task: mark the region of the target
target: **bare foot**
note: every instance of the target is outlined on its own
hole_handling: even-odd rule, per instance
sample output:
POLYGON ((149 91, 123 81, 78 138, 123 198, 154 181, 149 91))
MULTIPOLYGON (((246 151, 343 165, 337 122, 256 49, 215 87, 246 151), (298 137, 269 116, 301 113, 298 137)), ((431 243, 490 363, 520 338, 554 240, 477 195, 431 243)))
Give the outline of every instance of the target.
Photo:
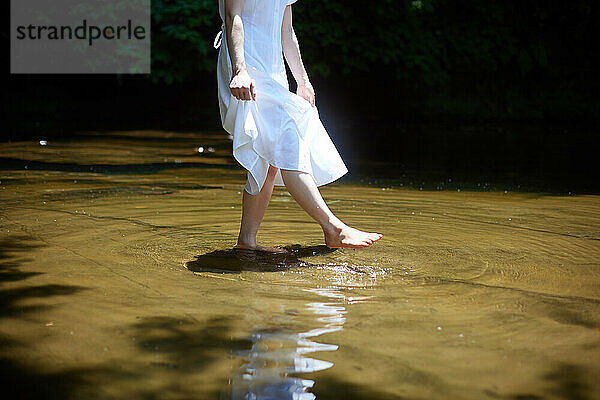
POLYGON ((365 232, 345 225, 340 228, 334 228, 329 231, 324 230, 325 241, 327 246, 331 248, 360 248, 367 247, 382 238, 382 234, 371 232, 365 232))
POLYGON ((257 251, 261 251, 265 252, 281 254, 282 253, 288 253, 285 249, 269 247, 266 247, 258 245, 246 245, 237 243, 233 248, 236 249, 250 250, 257 251))

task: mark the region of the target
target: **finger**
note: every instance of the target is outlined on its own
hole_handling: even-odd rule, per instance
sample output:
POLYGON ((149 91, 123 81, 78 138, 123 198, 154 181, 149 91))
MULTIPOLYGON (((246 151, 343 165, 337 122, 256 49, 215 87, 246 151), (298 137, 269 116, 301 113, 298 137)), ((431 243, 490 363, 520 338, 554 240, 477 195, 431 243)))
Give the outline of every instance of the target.
POLYGON ((312 105, 313 103, 313 98, 308 92, 304 97, 307 102, 312 105))
POLYGON ((242 100, 250 100, 249 90, 247 89, 243 89, 241 93, 242 100))
POLYGON ((254 80, 252 80, 250 85, 250 89, 252 98, 255 102, 256 98, 256 89, 254 80))

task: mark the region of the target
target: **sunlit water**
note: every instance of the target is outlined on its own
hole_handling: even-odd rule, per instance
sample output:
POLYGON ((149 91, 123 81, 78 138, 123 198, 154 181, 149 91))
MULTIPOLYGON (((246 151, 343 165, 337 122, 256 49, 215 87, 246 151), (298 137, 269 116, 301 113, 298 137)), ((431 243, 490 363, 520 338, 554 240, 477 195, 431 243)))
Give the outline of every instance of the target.
POLYGON ((231 161, 230 142, 221 134, 208 135, 156 132, 116 132, 112 136, 84 135, 69 141, 0 143, 0 283, 0 349, 3 379, 24 398, 187 399, 592 399, 600 397, 600 200, 599 196, 472 190, 419 190, 387 178, 385 187, 349 176, 321 190, 330 207, 345 221, 360 228, 382 232, 385 237, 368 250, 333 250, 323 247, 321 229, 304 214, 283 188, 275 191, 258 238, 262 244, 288 248, 286 256, 272 256, 231 250, 237 233, 245 174, 231 161))

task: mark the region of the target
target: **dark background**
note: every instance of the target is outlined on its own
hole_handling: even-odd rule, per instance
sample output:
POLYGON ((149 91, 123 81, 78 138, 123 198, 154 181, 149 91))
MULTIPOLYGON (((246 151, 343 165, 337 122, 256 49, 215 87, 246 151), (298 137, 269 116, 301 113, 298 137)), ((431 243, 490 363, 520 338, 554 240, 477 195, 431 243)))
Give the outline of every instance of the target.
MULTIPOLYGON (((514 189, 527 187, 561 191, 599 192, 597 161, 600 112, 597 46, 599 13, 597 3, 583 0, 558 1, 423 0, 419 1, 389 0, 361 1, 335 0, 300 0, 293 5, 294 23, 306 66, 317 93, 317 103, 322 120, 344 159, 356 160, 354 171, 368 177, 373 171, 364 160, 380 161, 390 179, 404 175, 441 178, 451 176, 511 183, 514 189)), ((165 0, 152 2, 152 75, 10 75, 7 71, 3 105, 8 121, 1 134, 4 141, 69 137, 78 131, 126 129, 220 130, 215 72, 217 52, 211 45, 221 23, 216 0, 165 0)))

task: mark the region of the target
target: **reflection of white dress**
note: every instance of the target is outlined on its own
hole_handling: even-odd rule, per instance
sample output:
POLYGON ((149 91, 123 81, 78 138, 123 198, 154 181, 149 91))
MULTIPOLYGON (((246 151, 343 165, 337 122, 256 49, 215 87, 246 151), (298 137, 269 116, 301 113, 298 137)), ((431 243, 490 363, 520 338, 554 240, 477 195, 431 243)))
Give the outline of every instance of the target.
MULTIPOLYGON (((233 136, 233 156, 249 172, 245 190, 252 194, 257 194, 264 184, 269 164, 282 169, 296 170, 310 173, 318 187, 338 179, 348 171, 320 120, 317 109, 304 99, 289 91, 288 82, 284 64, 281 40, 281 29, 285 7, 297 0, 245 0, 242 15, 244 31, 244 54, 248 73, 256 84, 256 101, 241 101, 232 96, 229 87, 232 76, 231 62, 228 53, 224 29, 219 52, 217 70, 219 108, 224 129, 233 136)), ((219 13, 224 22, 224 9, 223 0, 219 0, 219 13)), ((275 185, 282 186, 283 182, 279 171, 275 179, 275 185)))

